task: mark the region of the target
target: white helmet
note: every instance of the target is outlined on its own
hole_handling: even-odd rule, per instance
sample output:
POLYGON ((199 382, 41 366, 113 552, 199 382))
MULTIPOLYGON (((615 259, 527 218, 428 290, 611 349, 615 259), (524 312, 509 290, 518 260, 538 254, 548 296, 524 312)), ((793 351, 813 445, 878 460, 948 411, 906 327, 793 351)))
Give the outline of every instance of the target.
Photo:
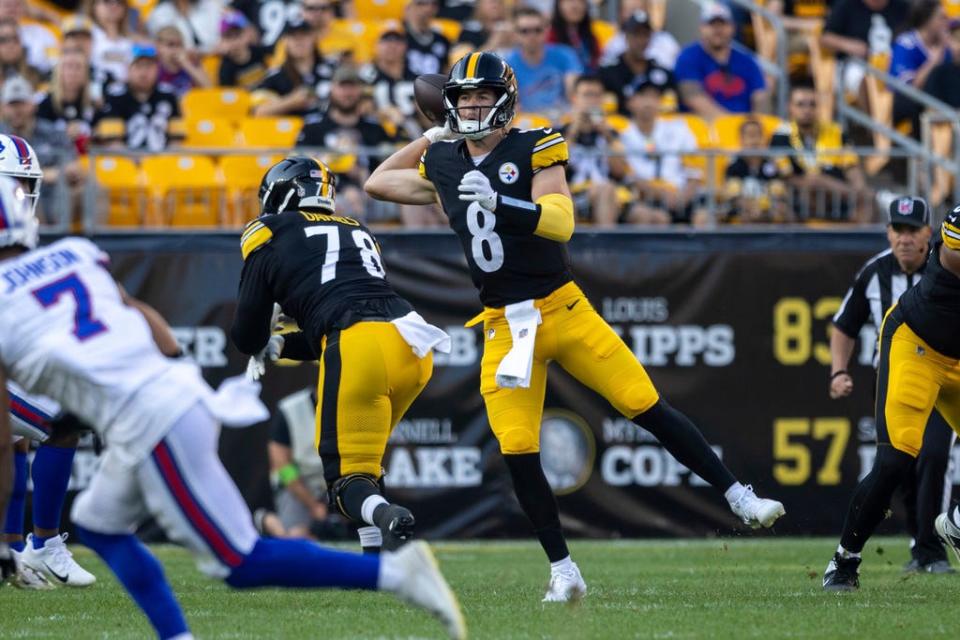
POLYGON ((0 175, 0 247, 6 247, 19 245, 29 249, 34 249, 38 241, 38 231, 39 223, 32 207, 28 204, 27 197, 22 187, 15 179, 0 175))
POLYGON ((24 194, 30 202, 31 213, 35 213, 38 202, 43 174, 35 152, 27 141, 17 136, 9 135, 0 135, 0 175, 6 175, 17 179, 23 188, 24 194))

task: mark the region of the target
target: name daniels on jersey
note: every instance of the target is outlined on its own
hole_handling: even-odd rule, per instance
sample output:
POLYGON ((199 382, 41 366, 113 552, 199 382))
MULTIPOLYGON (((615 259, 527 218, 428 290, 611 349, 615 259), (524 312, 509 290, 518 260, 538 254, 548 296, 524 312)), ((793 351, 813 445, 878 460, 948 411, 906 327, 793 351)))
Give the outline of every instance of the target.
POLYGON ((38 279, 43 278, 80 262, 80 257, 67 248, 54 252, 42 255, 31 261, 6 270, 2 274, 2 280, 8 284, 5 293, 10 293, 16 289, 38 279))
POLYGON ((314 222, 335 222, 352 226, 358 226, 361 224, 356 220, 349 217, 301 211, 299 212, 307 221, 314 222))

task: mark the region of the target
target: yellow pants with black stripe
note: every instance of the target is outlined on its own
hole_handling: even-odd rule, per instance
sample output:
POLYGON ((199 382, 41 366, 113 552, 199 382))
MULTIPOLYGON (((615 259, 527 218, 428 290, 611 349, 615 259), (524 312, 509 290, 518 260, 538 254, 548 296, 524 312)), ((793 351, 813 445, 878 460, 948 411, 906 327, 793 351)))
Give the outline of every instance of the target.
POLYGON ((905 323, 899 310, 895 305, 887 314, 881 327, 876 409, 877 443, 886 444, 915 457, 919 454, 928 420, 935 407, 954 431, 960 434, 960 361, 943 355, 928 345, 905 323))
POLYGON ((502 308, 488 308, 466 325, 472 326, 482 320, 484 324, 484 348, 481 366, 481 390, 490 424, 504 454, 538 453, 541 418, 545 394, 548 362, 555 360, 568 372, 585 385, 604 397, 624 416, 632 418, 653 406, 660 397, 645 370, 633 353, 591 305, 577 285, 571 281, 544 298, 534 301, 541 313, 542 323, 537 330, 530 386, 526 388, 499 388, 495 379, 498 366, 512 346, 511 333, 502 308))
POLYGON ((368 474, 379 479, 382 474, 382 460, 388 439, 393 429, 430 379, 432 372, 432 354, 418 358, 393 324, 388 322, 360 322, 344 330, 333 332, 323 339, 317 398, 316 443, 324 465, 324 473, 329 485, 339 477, 357 473, 368 474))

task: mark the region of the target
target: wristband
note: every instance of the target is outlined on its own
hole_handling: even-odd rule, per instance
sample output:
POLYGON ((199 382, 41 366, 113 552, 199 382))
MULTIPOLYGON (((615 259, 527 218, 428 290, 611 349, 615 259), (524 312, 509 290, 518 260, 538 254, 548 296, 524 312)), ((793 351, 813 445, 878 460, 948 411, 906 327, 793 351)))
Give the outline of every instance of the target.
POLYGON ((281 486, 285 487, 300 477, 299 469, 296 464, 291 462, 281 468, 278 472, 278 481, 281 486))
POLYGON ((845 375, 849 376, 849 374, 847 370, 843 369, 837 371, 832 374, 831 373, 830 379, 831 381, 841 375, 845 375))

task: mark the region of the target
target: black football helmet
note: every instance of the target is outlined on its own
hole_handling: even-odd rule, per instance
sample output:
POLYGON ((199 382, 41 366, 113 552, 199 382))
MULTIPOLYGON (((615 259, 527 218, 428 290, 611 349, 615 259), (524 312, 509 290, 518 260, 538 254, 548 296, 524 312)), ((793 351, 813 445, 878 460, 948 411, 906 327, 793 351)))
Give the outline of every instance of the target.
POLYGON ((487 52, 477 52, 466 55, 456 62, 443 89, 443 101, 449 125, 452 131, 459 133, 470 139, 479 139, 489 135, 492 131, 508 126, 515 114, 518 92, 518 87, 514 72, 507 62, 498 55, 487 52), (460 92, 479 88, 490 88, 498 95, 497 100, 484 118, 482 109, 480 113, 480 119, 468 119, 460 116, 457 104, 460 92))
POLYGON ((336 176, 326 164, 312 157, 300 156, 293 156, 284 159, 271 167, 265 174, 259 187, 260 215, 281 213, 285 211, 308 210, 320 209, 330 213, 335 213, 335 198, 336 176))

